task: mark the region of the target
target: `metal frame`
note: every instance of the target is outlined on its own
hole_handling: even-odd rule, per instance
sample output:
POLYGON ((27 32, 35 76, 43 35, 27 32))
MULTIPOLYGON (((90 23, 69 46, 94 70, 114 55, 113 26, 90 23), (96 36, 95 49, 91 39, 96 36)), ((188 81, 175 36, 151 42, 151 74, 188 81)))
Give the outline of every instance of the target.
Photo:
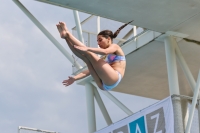
MULTIPOLYGON (((185 131, 186 132, 184 133, 190 133, 190 130, 194 114, 194 112, 197 102, 199 103, 198 100, 200 93, 199 95, 200 83, 200 69, 199 72, 198 78, 196 84, 194 78, 192 75, 189 69, 177 44, 173 36, 169 36, 167 35, 164 40, 165 44, 166 52, 167 66, 168 70, 168 74, 169 84, 170 94, 173 95, 173 94, 180 95, 179 92, 178 80, 177 71, 176 61, 175 57, 177 57, 179 63, 186 77, 193 92, 192 105, 190 109, 189 116, 186 127, 186 128, 184 131, 183 124, 182 126, 183 122, 181 115, 182 115, 181 108, 181 106, 180 99, 175 98, 174 100, 173 107, 174 105, 174 110, 175 116, 174 114, 175 120, 175 132, 178 133, 180 132, 181 133, 185 131)), ((198 110, 200 116, 200 114, 200 108, 198 105, 198 110)), ((200 121, 200 117, 199 115, 199 123, 200 121)), ((200 123, 199 126, 200 128, 200 123)))
MULTIPOLYGON (((175 50, 177 58, 182 69, 185 75, 192 90, 194 95, 193 98, 192 103, 192 107, 191 107, 189 116, 186 127, 186 133, 189 133, 190 131, 191 126, 193 117, 194 116, 194 112, 197 101, 197 98, 200 98, 199 89, 200 72, 199 71, 199 75, 197 81, 197 85, 196 83, 193 76, 192 76, 191 72, 188 67, 185 60, 184 59, 182 54, 178 45, 176 43, 175 48, 175 50)), ((200 131, 200 106, 198 106, 199 112, 199 133, 200 131)))

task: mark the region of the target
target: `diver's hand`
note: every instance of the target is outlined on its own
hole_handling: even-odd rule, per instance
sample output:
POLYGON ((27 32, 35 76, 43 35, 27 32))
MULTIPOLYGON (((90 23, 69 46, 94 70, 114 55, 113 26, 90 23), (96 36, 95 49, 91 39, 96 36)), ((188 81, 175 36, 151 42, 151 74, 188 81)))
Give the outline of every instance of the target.
POLYGON ((65 87, 70 85, 74 83, 75 79, 76 78, 74 78, 70 76, 69 76, 67 80, 65 80, 62 82, 65 87))

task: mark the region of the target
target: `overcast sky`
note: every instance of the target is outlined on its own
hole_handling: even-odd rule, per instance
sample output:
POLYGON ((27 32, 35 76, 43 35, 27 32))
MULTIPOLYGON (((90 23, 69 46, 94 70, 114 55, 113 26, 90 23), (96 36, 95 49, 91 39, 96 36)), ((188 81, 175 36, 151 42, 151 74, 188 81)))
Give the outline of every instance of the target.
MULTIPOLYGON (((62 86, 62 81, 72 74, 72 65, 66 58, 48 39, 29 19, 15 4, 12 0, 0 0, 0 71, 0 129, 1 133, 17 133, 18 126, 23 126, 59 132, 62 133, 87 133, 87 117, 86 108, 85 87, 74 84, 68 87, 62 86)), ((41 3, 31 0, 20 0, 27 8, 60 43, 71 53, 64 40, 60 39, 60 37, 55 26, 58 21, 65 21, 69 29, 75 26, 73 14, 72 10, 41 3)), ((134 112, 138 111, 157 101, 155 100, 130 95, 110 92, 115 96, 134 112)), ((106 97, 100 93, 100 94, 114 123, 128 116, 106 97)), ((101 129, 107 125, 97 105, 96 110, 97 129, 101 129)), ((87 14, 80 13, 81 20, 88 16, 87 14)))

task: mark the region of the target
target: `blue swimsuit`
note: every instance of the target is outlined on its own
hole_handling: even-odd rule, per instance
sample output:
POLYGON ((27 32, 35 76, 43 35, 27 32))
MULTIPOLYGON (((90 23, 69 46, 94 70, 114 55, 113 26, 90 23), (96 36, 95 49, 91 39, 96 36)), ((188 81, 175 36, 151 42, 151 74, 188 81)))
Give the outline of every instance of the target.
MULTIPOLYGON (((110 64, 117 61, 125 61, 125 59, 126 61, 125 56, 121 56, 113 54, 108 54, 105 59, 105 61, 109 64, 110 64)), ((118 71, 115 72, 117 72, 119 77, 117 82, 112 85, 105 85, 102 81, 104 89, 106 90, 110 90, 114 88, 118 85, 121 80, 122 76, 121 75, 118 71)))
POLYGON ((125 59, 126 61, 125 56, 121 56, 113 54, 108 54, 105 59, 105 61, 109 64, 110 64, 116 61, 125 61, 125 59))

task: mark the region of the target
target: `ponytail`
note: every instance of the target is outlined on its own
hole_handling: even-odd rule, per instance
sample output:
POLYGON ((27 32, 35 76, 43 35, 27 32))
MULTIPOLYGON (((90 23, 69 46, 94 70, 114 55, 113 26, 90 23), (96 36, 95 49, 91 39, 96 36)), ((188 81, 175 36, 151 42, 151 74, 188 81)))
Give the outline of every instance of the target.
POLYGON ((116 38, 120 31, 125 27, 132 22, 133 22, 133 20, 123 25, 114 33, 112 38, 116 38))
POLYGON ((106 38, 110 37, 112 41, 114 37, 115 39, 119 33, 122 29, 133 21, 133 20, 123 25, 113 34, 113 32, 109 30, 104 30, 98 33, 98 35, 101 35, 106 38))

